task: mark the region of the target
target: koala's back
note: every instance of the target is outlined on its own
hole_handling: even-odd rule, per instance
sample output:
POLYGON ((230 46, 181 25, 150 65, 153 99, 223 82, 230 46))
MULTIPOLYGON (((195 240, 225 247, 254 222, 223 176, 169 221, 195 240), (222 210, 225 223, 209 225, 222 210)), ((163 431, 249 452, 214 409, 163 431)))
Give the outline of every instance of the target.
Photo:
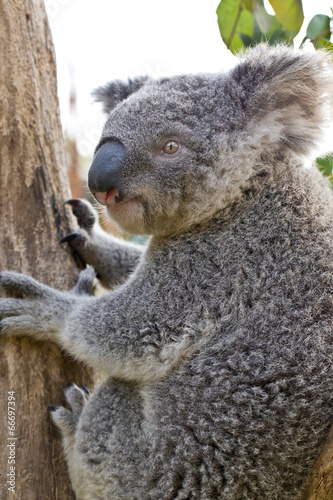
MULTIPOLYGON (((140 297, 132 297, 137 301, 141 324, 151 328, 152 311, 157 311, 160 333, 177 343, 187 334, 195 348, 187 350, 168 374, 143 385, 109 379, 92 399, 81 418, 77 441, 78 456, 89 484, 96 484, 95 494, 81 498, 154 499, 293 499, 300 498, 305 479, 311 469, 330 425, 333 411, 332 335, 333 331, 333 268, 332 257, 333 197, 329 189, 323 186, 316 175, 297 167, 262 183, 260 176, 244 196, 244 201, 199 229, 194 229, 168 243, 148 265, 142 264, 142 294, 151 295, 150 311, 139 308, 140 297)), ((79 476, 84 491, 85 478, 79 476)))

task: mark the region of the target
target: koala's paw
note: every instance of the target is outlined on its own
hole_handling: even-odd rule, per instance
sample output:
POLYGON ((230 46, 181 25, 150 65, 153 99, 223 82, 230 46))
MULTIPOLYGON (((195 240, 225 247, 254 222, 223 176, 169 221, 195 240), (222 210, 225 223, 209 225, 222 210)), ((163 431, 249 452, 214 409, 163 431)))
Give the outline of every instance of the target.
POLYGON ((90 396, 88 389, 83 386, 78 386, 73 383, 69 383, 66 387, 65 392, 65 398, 70 408, 70 410, 66 408, 52 405, 48 407, 53 421, 63 434, 65 436, 69 437, 75 433, 78 420, 80 415, 90 396))
POLYGON ((97 213, 89 202, 85 200, 81 199, 70 199, 65 203, 71 206, 73 213, 77 219, 79 227, 83 229, 89 233, 94 225, 98 220, 97 213))
POLYGON ((97 225, 98 217, 96 212, 89 202, 81 199, 71 199, 66 202, 66 204, 70 205, 74 214, 77 219, 79 227, 78 230, 65 236, 65 237, 61 239, 60 243, 67 243, 75 255, 79 257, 83 265, 91 262, 89 257, 94 250, 94 244, 92 240, 92 235, 94 226, 97 225))
POLYGON ((74 418, 77 422, 79 416, 80 416, 85 405, 90 397, 90 392, 86 387, 82 386, 78 386, 72 382, 71 382, 66 385, 65 394, 65 398, 71 409, 74 418))
POLYGON ((12 297, 19 298, 49 298, 52 294, 53 290, 49 287, 39 282, 30 276, 12 271, 4 271, 0 273, 0 285, 5 291, 7 295, 12 297))
POLYGON ((0 330, 2 335, 15 336, 29 336, 43 340, 57 340, 63 328, 69 313, 75 308, 77 301, 83 298, 76 297, 88 289, 91 289, 91 283, 94 270, 88 269, 79 280, 77 286, 78 290, 74 290, 71 292, 62 292, 41 283, 29 276, 11 271, 5 271, 0 273, 0 287, 5 290, 7 297, 0 299, 0 330))
POLYGON ((26 275, 10 271, 5 271, 0 273, 0 287, 6 291, 7 298, 0 298, 0 328, 1 334, 14 336, 29 335, 37 336, 42 332, 43 328, 47 329, 48 321, 43 325, 41 320, 46 317, 50 321, 52 314, 52 308, 51 304, 55 302, 59 299, 60 293, 47 286, 40 283, 31 277, 26 275))
POLYGON ((91 267, 89 267, 79 273, 78 278, 78 280, 75 286, 72 290, 73 293, 80 295, 94 295, 95 286, 94 285, 94 280, 96 276, 96 274, 95 270, 91 267))

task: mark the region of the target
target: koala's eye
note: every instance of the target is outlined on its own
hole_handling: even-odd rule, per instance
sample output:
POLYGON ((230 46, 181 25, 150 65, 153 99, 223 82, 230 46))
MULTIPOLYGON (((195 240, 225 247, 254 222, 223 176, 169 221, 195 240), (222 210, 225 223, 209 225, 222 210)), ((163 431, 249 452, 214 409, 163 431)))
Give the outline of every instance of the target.
POLYGON ((179 144, 175 141, 169 141, 165 143, 162 150, 164 154, 173 154, 177 152, 179 148, 179 144))

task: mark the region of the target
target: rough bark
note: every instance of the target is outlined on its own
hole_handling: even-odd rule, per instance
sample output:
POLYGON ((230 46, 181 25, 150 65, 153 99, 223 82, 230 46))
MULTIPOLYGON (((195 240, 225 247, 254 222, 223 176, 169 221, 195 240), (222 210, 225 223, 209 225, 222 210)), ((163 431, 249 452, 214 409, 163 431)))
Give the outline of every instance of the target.
MULTIPOLYGON (((0 170, 1 194, 0 269, 11 269, 30 274, 41 281, 60 289, 68 289, 73 285, 78 269, 71 257, 59 244, 61 237, 74 229, 75 223, 64 207, 64 201, 70 197, 65 164, 65 157, 58 108, 54 49, 42 0, 0 0, 0 45, 1 49, 0 112, 0 170)), ((74 498, 70 485, 62 453, 60 437, 56 429, 52 426, 47 410, 48 404, 61 404, 63 400, 63 388, 68 381, 91 386, 93 381, 92 372, 62 354, 54 344, 32 342, 27 339, 17 340, 1 339, 0 372, 1 398, 0 425, 0 498, 14 498, 8 490, 9 457, 13 455, 7 444, 14 441, 9 433, 7 408, 8 391, 15 391, 15 498, 27 500, 66 499, 74 498)))
POLYGON ((333 499, 333 424, 321 453, 318 459, 308 483, 308 486, 304 500, 329 500, 333 499))

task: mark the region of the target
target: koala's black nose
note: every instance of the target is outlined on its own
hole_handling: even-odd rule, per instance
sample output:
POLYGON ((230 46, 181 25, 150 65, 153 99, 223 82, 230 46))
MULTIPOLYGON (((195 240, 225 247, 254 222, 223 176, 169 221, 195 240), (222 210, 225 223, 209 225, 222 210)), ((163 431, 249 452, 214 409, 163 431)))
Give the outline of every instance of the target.
POLYGON ((114 140, 105 143, 98 149, 94 156, 93 161, 88 173, 88 187, 92 193, 106 193, 112 188, 122 191, 123 175, 123 169, 126 159, 126 147, 119 141, 114 140))

